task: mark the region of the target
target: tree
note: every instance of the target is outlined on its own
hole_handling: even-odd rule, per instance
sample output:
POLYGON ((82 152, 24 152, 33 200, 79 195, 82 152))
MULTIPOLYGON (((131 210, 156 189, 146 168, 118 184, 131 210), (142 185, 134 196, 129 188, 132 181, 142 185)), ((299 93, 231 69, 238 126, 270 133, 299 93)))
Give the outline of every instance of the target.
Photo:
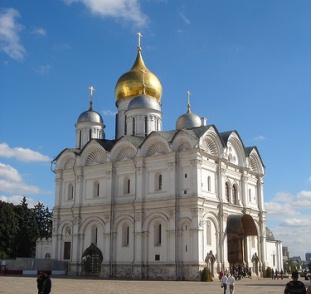
POLYGON ((49 211, 48 206, 46 209, 43 203, 38 202, 34 207, 33 210, 36 216, 36 220, 38 225, 39 233, 40 238, 48 238, 52 236, 52 212, 49 211))
POLYGON ((18 216, 19 220, 18 231, 16 235, 15 243, 16 249, 16 257, 34 257, 35 255, 36 240, 39 238, 39 231, 35 212, 30 209, 28 209, 28 205, 25 196, 19 205, 15 207, 15 212, 18 216))
POLYGON ((18 229, 19 221, 17 216, 15 213, 13 204, 0 201, 0 258, 5 259, 15 257, 15 239, 18 229))

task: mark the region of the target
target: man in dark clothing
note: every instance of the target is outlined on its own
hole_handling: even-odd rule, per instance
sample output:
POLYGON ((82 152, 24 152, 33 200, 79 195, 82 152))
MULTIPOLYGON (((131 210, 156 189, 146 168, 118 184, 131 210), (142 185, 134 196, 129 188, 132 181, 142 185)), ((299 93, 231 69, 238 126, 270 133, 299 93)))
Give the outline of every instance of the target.
POLYGON ((37 284, 38 294, 41 294, 42 293, 42 289, 43 283, 45 279, 45 276, 43 272, 41 270, 37 279, 37 284))
POLYGON ((300 281, 298 281, 298 272, 296 271, 292 273, 292 279, 294 280, 286 284, 285 291, 284 289, 284 294, 306 294, 306 288, 304 284, 300 281))
POLYGON ((45 279, 43 283, 42 290, 42 292, 40 293, 44 294, 48 294, 52 291, 51 290, 52 285, 51 280, 49 276, 49 273, 47 272, 45 272, 45 279))

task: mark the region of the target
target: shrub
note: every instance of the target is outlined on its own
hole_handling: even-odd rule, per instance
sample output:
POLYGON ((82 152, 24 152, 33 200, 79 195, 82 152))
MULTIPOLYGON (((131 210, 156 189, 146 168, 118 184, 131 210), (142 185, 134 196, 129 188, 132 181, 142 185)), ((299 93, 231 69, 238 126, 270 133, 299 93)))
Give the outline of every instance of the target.
POLYGON ((209 282, 213 281, 212 277, 212 273, 210 271, 207 267, 204 267, 204 268, 201 275, 201 281, 209 282))
POLYGON ((267 267, 265 277, 268 278, 272 278, 272 271, 271 267, 267 267))

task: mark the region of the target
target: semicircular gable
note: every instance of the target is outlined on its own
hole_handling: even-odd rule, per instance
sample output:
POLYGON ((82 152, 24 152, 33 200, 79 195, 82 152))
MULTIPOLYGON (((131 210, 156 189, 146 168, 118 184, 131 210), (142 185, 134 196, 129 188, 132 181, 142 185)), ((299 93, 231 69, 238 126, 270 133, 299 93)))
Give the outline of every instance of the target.
POLYGON ((246 161, 245 150, 243 143, 240 138, 238 134, 236 132, 232 132, 229 137, 227 143, 227 157, 229 161, 235 164, 240 166, 244 166, 246 165, 246 161))
POLYGON ((81 160, 81 164, 85 166, 90 166, 104 163, 104 162, 108 161, 107 153, 105 149, 99 144, 95 141, 91 141, 85 148, 82 152, 81 160))
POLYGON ((217 131, 212 127, 207 130, 207 131, 201 139, 200 142, 200 148, 210 154, 216 156, 220 156, 221 153, 222 155, 223 146, 222 142, 217 131))
POLYGON ((116 161, 126 160, 134 158, 137 152, 137 150, 131 143, 127 142, 119 142, 121 143, 117 143, 111 151, 111 152, 110 156, 111 160, 116 161))
POLYGON ((180 151, 187 150, 193 148, 196 143, 196 142, 197 141, 193 142, 193 138, 192 140, 187 133, 182 130, 176 134, 176 135, 173 140, 171 147, 173 151, 180 151))
POLYGON ((254 148, 249 155, 249 167, 251 170, 252 171, 260 174, 264 174, 264 167, 261 161, 260 157, 255 148, 254 148))
POLYGON ((165 154, 170 152, 170 149, 167 142, 163 137, 159 136, 152 136, 145 141, 142 146, 142 152, 143 156, 152 156, 165 154))
POLYGON ((74 152, 68 150, 60 156, 57 160, 56 165, 56 169, 71 169, 75 164, 75 156, 74 152))

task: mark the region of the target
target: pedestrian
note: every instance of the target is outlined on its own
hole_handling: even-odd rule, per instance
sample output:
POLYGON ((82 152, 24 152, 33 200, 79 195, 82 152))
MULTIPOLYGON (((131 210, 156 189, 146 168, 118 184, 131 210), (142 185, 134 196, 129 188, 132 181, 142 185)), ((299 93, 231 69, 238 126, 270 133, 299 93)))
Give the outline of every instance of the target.
POLYGON ((228 276, 229 290, 230 294, 234 294, 234 289, 235 279, 233 275, 231 273, 229 277, 228 276))
POLYGON ((41 294, 42 292, 42 288, 45 278, 44 272, 41 271, 40 270, 39 275, 37 279, 37 284, 38 294, 41 294))
POLYGON ((272 276, 272 279, 274 279, 274 272, 273 267, 271 272, 272 276))
POLYGON ((221 284, 222 282, 221 287, 223 287, 224 291, 224 294, 226 294, 227 286, 228 282, 228 278, 227 276, 228 274, 229 273, 225 272, 222 277, 221 282, 221 284))
POLYGON ((292 273, 292 281, 286 284, 286 286, 284 290, 284 294, 294 294, 292 293, 299 294, 306 294, 306 288, 303 282, 299 281, 298 280, 298 271, 296 271, 292 273))
POLYGON ((51 280, 49 276, 50 276, 49 272, 45 272, 45 279, 43 283, 42 290, 42 292, 40 293, 44 294, 48 294, 52 291, 51 290, 52 285, 51 280))
POLYGON ((281 278, 283 281, 283 272, 284 274, 283 270, 282 268, 280 272, 281 278))
MULTIPOLYGON (((311 283, 308 288, 306 293, 309 294, 311 294, 311 283)), ((310 284, 311 282, 311 276, 309 278, 310 280, 310 284)))

